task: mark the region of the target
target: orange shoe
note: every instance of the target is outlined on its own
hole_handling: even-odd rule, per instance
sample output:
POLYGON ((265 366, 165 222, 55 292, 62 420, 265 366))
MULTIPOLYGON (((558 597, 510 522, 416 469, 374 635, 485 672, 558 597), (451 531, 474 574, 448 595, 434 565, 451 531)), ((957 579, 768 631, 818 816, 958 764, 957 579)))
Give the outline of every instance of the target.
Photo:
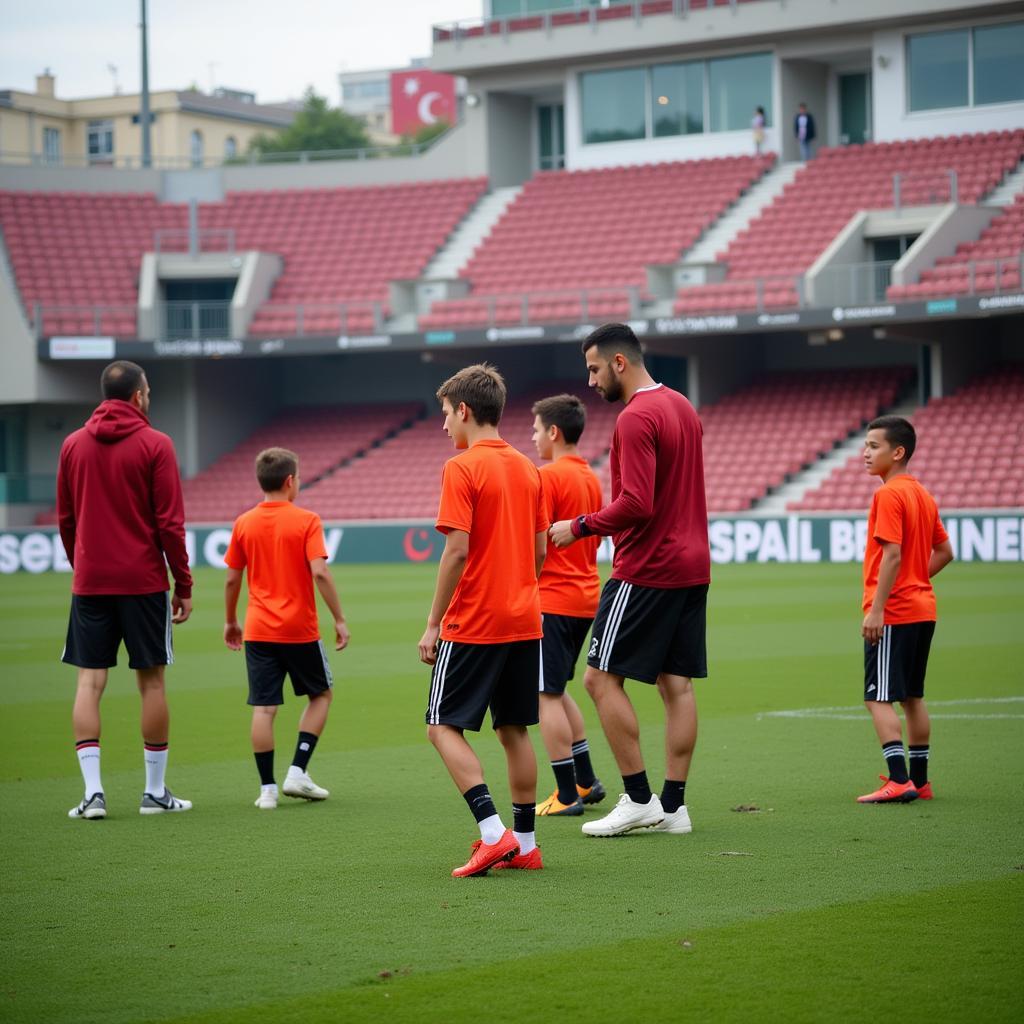
POLYGON ((576 816, 584 814, 583 800, 579 797, 573 802, 569 804, 563 804, 558 798, 557 789, 549 798, 536 804, 536 815, 541 816, 576 816))
POLYGON ((917 788, 918 799, 923 800, 932 800, 934 797, 931 783, 930 781, 917 788))
POLYGON ((528 854, 518 854, 510 860, 500 861, 494 865, 494 870, 514 869, 533 870, 539 870, 543 868, 541 852, 539 847, 535 847, 528 854))
POLYGON ((595 778, 594 781, 590 787, 581 787, 578 783, 576 787, 577 792, 582 801, 586 805, 592 805, 600 802, 606 797, 606 791, 603 785, 599 779, 595 778))
POLYGON ((510 860, 517 856, 519 851, 519 844, 511 830, 507 829, 495 844, 486 844, 481 840, 474 841, 472 845, 472 854, 468 862, 460 867, 453 869, 452 877, 468 877, 485 874, 489 869, 500 862, 510 860))
POLYGON ((884 776, 879 776, 883 784, 880 788, 871 793, 860 796, 856 799, 860 803, 888 803, 893 802, 908 803, 918 798, 918 791, 911 780, 901 784, 896 783, 884 776))

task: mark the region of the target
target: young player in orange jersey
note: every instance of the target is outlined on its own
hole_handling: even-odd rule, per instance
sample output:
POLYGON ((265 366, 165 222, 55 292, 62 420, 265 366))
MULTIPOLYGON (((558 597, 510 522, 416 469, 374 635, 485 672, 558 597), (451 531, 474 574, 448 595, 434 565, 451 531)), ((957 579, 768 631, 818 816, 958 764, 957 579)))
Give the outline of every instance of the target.
POLYGON ((349 633, 328 564, 322 526, 317 515, 294 504, 301 485, 296 455, 283 448, 270 448, 258 454, 255 473, 266 500, 237 518, 225 558, 228 568, 225 589, 225 642, 232 651, 243 648, 243 632, 236 617, 244 570, 248 572, 249 602, 245 619, 244 642, 249 688, 249 704, 253 706, 251 739, 262 788, 255 807, 266 811, 277 807, 278 789, 274 775, 274 721, 278 706, 282 704, 285 674, 290 676, 295 695, 310 699, 300 721, 297 749, 282 788, 286 796, 314 801, 326 799, 330 792, 314 783, 308 773, 308 763, 325 724, 332 697, 332 675, 319 634, 314 583, 335 621, 335 650, 343 650, 349 642, 349 633))
POLYGON ((863 634, 865 658, 865 702, 873 721, 890 772, 880 788, 857 799, 862 803, 908 802, 917 799, 933 799, 928 776, 930 721, 924 700, 924 684, 930 646, 936 623, 936 600, 930 580, 954 558, 933 497, 907 470, 916 445, 914 426, 901 417, 883 416, 869 423, 864 454, 866 470, 884 481, 874 496, 870 512, 864 564, 863 634), (899 717, 892 704, 897 701, 902 704, 907 725, 910 761, 908 776, 899 717))
POLYGON ((541 854, 535 843, 536 759, 526 727, 538 722, 541 618, 537 578, 545 556, 547 524, 538 469, 529 460, 501 439, 497 429, 507 396, 503 378, 494 368, 484 364, 464 368, 438 388, 446 430, 459 452, 445 464, 436 529, 447 535, 433 601, 419 646, 419 659, 433 667, 426 720, 428 735, 478 823, 480 833, 468 862, 452 871, 454 877, 481 875, 492 867, 542 868, 541 854), (506 756, 513 807, 513 830, 506 829, 485 784, 481 764, 464 736, 465 730, 479 731, 487 709, 506 756))
MULTIPOLYGON (((540 578, 541 608, 543 619, 540 712, 540 727, 556 782, 556 790, 536 807, 540 816, 576 816, 583 813, 584 804, 598 804, 606 793, 592 768, 583 717, 574 699, 566 691, 598 606, 600 595, 597 555, 600 539, 593 536, 565 549, 549 547, 540 578)), ((603 499, 598 479, 576 448, 586 423, 586 410, 579 397, 564 394, 543 399, 533 405, 533 440, 540 458, 551 461, 540 469, 547 515, 552 523, 580 512, 598 512, 603 499)))

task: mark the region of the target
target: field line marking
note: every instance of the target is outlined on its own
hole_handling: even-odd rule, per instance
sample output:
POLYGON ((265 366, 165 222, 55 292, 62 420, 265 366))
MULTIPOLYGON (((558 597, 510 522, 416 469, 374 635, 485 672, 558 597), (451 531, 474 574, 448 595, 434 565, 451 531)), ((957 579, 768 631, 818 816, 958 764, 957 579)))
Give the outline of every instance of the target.
MULTIPOLYGON (((757 720, 768 718, 784 718, 801 719, 814 718, 828 720, 864 720, 864 711, 860 705, 844 706, 818 707, 761 712, 756 715, 757 720)), ((948 700, 928 701, 929 708, 1009 704, 1017 704, 1024 703, 1024 696, 1008 696, 985 698, 965 698, 948 700)), ((957 713, 931 713, 932 718, 943 719, 978 720, 1019 719, 1024 718, 1024 713, 975 713, 971 712, 957 713)))

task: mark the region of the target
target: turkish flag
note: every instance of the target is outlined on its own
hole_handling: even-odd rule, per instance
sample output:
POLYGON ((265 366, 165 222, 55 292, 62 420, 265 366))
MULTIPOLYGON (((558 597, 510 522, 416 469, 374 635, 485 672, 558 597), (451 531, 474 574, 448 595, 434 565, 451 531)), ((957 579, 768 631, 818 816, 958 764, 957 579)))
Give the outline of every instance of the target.
POLYGON ((423 69, 393 72, 390 77, 392 126, 393 133, 398 134, 414 133, 421 128, 443 120, 453 126, 457 116, 456 91, 456 80, 454 76, 423 69))

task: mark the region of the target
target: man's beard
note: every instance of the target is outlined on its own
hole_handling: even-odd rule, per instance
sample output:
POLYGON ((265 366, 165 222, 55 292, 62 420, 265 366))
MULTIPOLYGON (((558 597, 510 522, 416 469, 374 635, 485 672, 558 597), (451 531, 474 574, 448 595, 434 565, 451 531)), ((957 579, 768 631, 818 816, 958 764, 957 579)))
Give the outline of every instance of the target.
POLYGON ((607 386, 601 392, 602 396, 607 402, 612 403, 618 402, 622 399, 623 391, 620 379, 614 369, 609 368, 610 380, 607 386))

